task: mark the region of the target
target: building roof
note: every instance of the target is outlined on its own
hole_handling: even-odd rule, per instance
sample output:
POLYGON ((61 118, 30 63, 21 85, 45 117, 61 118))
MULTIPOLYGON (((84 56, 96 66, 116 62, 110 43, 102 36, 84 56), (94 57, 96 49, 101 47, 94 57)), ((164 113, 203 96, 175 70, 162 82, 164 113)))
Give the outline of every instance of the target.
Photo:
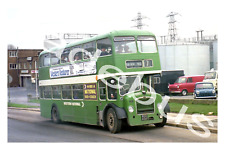
POLYGON ((16 51, 14 50, 19 51, 21 50, 30 51, 28 50, 33 51, 43 51, 43 49, 8 49, 8 51, 16 51))

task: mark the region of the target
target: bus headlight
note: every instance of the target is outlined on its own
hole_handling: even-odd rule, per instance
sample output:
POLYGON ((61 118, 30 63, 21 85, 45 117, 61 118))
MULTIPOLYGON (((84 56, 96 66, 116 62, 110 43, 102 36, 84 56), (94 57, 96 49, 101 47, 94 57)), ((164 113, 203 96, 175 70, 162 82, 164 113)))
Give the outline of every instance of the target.
POLYGON ((201 92, 197 90, 196 93, 197 94, 199 94, 201 92))
POLYGON ((133 106, 129 106, 128 109, 128 110, 131 114, 134 110, 133 106))
POLYGON ((215 90, 212 90, 213 95, 215 92, 215 90))

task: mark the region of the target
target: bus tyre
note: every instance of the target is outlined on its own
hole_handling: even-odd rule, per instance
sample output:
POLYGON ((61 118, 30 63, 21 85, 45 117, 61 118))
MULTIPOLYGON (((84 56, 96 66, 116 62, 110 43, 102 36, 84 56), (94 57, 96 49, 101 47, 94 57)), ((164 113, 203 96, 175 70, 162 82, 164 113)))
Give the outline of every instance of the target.
POLYGON ((53 106, 52 108, 51 115, 52 121, 55 123, 60 123, 61 121, 59 117, 59 113, 57 107, 53 106))
POLYGON ((186 96, 188 92, 186 91, 188 90, 183 90, 182 93, 183 96, 186 96))
POLYGON ((166 125, 167 120, 167 114, 165 112, 166 116, 166 117, 163 117, 163 121, 160 123, 153 124, 157 127, 164 127, 165 123, 166 125))
POLYGON ((122 124, 122 120, 118 119, 116 113, 113 108, 109 108, 107 112, 107 118, 106 116, 107 120, 107 124, 108 128, 111 133, 116 133, 120 131, 121 129, 122 124))

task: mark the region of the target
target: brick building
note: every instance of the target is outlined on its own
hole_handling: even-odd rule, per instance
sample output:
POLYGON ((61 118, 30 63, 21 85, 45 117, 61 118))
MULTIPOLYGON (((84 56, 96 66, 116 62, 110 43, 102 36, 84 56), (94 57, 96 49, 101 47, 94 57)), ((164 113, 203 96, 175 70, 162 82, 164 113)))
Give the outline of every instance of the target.
POLYGON ((38 68, 38 57, 41 51, 44 51, 41 49, 12 49, 8 50, 8 76, 9 86, 12 87, 26 87, 26 86, 36 82, 36 75, 38 68))

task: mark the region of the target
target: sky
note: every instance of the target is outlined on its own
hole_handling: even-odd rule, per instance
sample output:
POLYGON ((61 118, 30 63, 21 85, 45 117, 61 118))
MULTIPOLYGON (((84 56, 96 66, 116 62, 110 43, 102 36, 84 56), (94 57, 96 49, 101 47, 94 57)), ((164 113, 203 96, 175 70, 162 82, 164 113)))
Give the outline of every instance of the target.
POLYGON ((168 26, 169 18, 165 17, 171 12, 176 12, 180 14, 175 16, 177 31, 179 37, 194 37, 197 35, 196 30, 202 29, 204 35, 213 35, 218 34, 218 29, 219 17, 216 17, 219 12, 217 8, 218 5, 217 0, 212 1, 208 0, 153 0, 111 0, 113 1, 105 0, 62 0, 58 1, 54 0, 11 0, 7 0, 6 2, 7 38, 7 43, 12 44, 21 48, 44 48, 43 42, 44 44, 45 35, 61 33, 84 33, 101 34, 109 32, 113 30, 134 29, 135 23, 136 22, 130 21, 135 18, 139 12, 150 19, 144 19, 143 23, 149 25, 143 28, 144 30, 148 30, 159 36, 163 36, 168 34, 168 26))

